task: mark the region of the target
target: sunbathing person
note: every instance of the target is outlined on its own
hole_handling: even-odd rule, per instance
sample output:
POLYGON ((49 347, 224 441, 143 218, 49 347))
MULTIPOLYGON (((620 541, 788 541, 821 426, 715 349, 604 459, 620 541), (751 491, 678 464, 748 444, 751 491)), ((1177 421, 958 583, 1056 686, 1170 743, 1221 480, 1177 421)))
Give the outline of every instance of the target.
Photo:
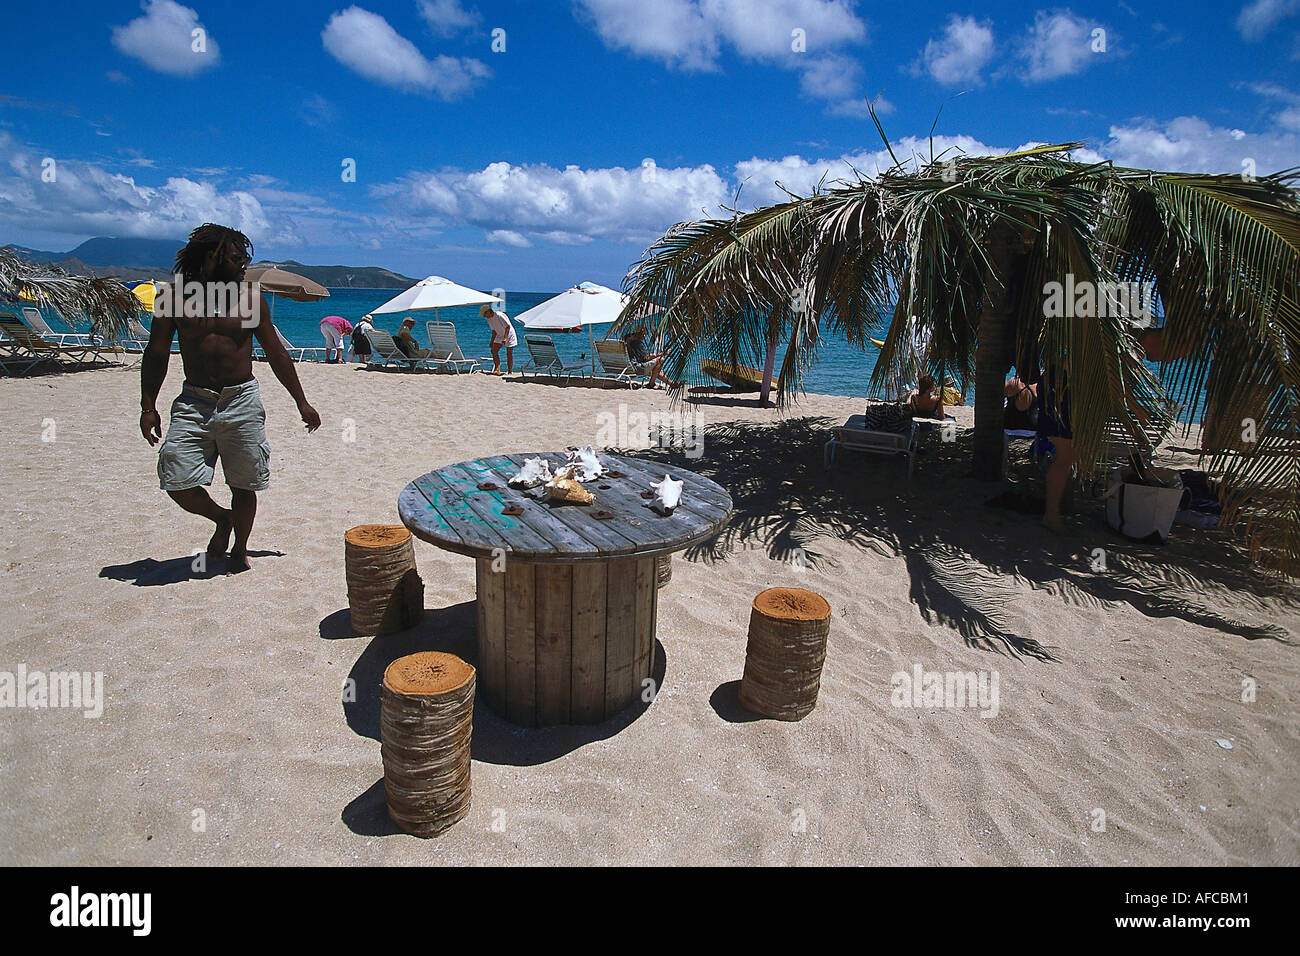
POLYGON ((645 329, 636 328, 622 338, 627 348, 629 360, 647 369, 651 380, 650 388, 656 387, 656 382, 661 381, 667 386, 680 387, 685 383, 672 381, 662 374, 662 367, 664 360, 669 353, 665 351, 650 354, 645 346, 645 329))
POLYGON ((412 331, 416 320, 408 316, 403 320, 398 334, 394 339, 394 343, 399 350, 410 359, 414 360, 428 357, 430 353, 421 347, 418 341, 414 336, 412 331))
POLYGON ((927 417, 938 419, 944 419, 944 409, 942 391, 936 391, 937 384, 933 376, 927 374, 921 376, 918 383, 918 388, 910 393, 907 400, 915 413, 927 417))

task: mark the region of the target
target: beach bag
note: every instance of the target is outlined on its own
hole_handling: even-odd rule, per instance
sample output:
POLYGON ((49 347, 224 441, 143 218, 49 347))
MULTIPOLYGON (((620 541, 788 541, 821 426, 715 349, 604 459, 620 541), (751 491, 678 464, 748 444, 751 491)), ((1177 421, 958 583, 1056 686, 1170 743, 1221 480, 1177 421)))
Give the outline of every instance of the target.
POLYGON ((903 434, 907 434, 911 428, 912 409, 909 404, 882 403, 866 406, 864 427, 868 430, 903 434))
POLYGON ((1107 495, 1106 512, 1107 522, 1110 527, 1126 537, 1152 544, 1165 544, 1183 498, 1184 489, 1175 472, 1170 480, 1163 469, 1150 469, 1160 478, 1174 483, 1162 485, 1141 484, 1134 480, 1136 474, 1130 469, 1112 469, 1107 495))

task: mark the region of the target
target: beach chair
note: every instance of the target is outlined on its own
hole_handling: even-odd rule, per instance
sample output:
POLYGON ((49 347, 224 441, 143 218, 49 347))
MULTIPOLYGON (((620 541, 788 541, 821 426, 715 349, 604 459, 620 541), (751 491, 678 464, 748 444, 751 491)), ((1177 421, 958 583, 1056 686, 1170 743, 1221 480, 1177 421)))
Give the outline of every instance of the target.
POLYGON ((649 369, 646 365, 632 361, 628 355, 625 342, 608 339, 595 341, 595 357, 604 370, 607 377, 627 382, 634 388, 649 379, 649 369))
POLYGON ((55 333, 37 309, 32 307, 25 307, 22 311, 23 318, 28 326, 47 343, 63 346, 84 347, 98 359, 108 355, 115 358, 125 355, 125 348, 117 345, 97 343, 92 336, 84 333, 55 333))
MULTIPOLYGON (((278 328, 273 325, 277 337, 292 359, 296 361, 308 361, 306 357, 308 353, 317 354, 323 353, 327 350, 323 347, 299 347, 291 344, 278 328)), ((314 361, 323 361, 323 355, 320 358, 312 359, 314 361)))
POLYGON ((61 345, 43 338, 12 314, 0 314, 0 331, 3 335, 6 356, 5 371, 12 374, 26 375, 43 361, 53 361, 62 368, 68 368, 68 361, 77 366, 96 360, 101 353, 123 354, 124 350, 117 346, 73 345, 61 345))
POLYGON ((430 320, 425 323, 430 345, 428 358, 423 361, 435 367, 449 368, 458 374, 462 371, 462 366, 466 372, 480 371, 480 359, 467 359, 459 347, 454 323, 448 321, 430 320))
POLYGON ((888 455, 906 455, 908 459, 908 478, 911 479, 914 472, 916 451, 913 432, 903 433, 870 430, 865 427, 866 420, 864 415, 852 415, 843 426, 832 428, 832 436, 824 445, 824 467, 827 471, 833 466, 839 450, 845 450, 888 455))
POLYGON ((410 358, 398 348, 390 333, 376 328, 366 335, 371 344, 372 350, 371 357, 367 364, 385 367, 392 365, 405 369, 413 368, 424 360, 410 358))
POLYGON ((542 334, 525 334, 524 341, 530 357, 529 362, 520 369, 522 375, 531 372, 535 375, 546 374, 566 377, 575 374, 575 370, 582 370, 584 375, 587 367, 587 362, 565 363, 559 356, 551 336, 542 334))
POLYGON ((32 307, 24 307, 22 311, 22 318, 31 328, 45 340, 61 345, 83 345, 89 343, 90 337, 83 333, 55 333, 37 309, 32 307))

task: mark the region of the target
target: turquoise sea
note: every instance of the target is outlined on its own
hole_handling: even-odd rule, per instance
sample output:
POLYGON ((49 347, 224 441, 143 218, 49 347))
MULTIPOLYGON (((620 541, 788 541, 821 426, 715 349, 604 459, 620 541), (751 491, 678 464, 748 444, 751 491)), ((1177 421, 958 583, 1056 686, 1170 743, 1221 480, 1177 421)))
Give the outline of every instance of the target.
MULTIPOLYGON (((325 344, 319 328, 322 317, 339 314, 352 323, 397 294, 399 290, 342 288, 331 289, 329 298, 312 302, 297 302, 281 297, 273 297, 273 320, 293 345, 319 347, 325 344)), ((850 345, 841 334, 829 333, 823 341, 815 364, 804 375, 804 390, 810 393, 859 397, 866 396, 879 351, 868 343, 865 350, 850 345)), ((475 305, 438 310, 437 318, 455 322, 460 345, 466 357, 477 358, 490 355, 488 328, 475 305)), ((579 333, 551 333, 561 358, 568 362, 590 361, 592 349, 587 329, 579 333)), ((504 310, 512 318, 559 293, 555 292, 507 292, 504 310)), ((424 322, 435 317, 432 311, 414 313, 417 339, 428 344, 424 322)), ((516 369, 527 363, 528 357, 522 338, 525 329, 515 323, 520 342, 515 354, 516 369)), ((44 315, 54 330, 85 331, 64 322, 48 309, 44 315)), ((378 327, 395 333, 403 315, 380 316, 378 327)), ((688 376, 692 383, 712 383, 700 373, 697 359, 688 376)), ((590 334, 597 339, 604 337, 609 325, 592 325, 590 334)))

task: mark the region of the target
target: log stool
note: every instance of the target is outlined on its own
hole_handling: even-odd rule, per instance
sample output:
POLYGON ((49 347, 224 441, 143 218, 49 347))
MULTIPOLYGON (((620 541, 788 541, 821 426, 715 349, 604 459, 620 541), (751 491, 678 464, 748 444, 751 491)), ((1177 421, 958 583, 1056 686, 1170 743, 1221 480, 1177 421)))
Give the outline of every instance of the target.
POLYGON ((831 607, 825 599, 811 591, 789 588, 770 588, 754 598, 749 626, 745 665, 739 695, 740 704, 750 711, 781 720, 800 720, 813 710, 816 703, 830 625, 831 607))
POLYGON ((388 814, 399 828, 418 837, 433 837, 467 815, 470 804, 470 750, 476 669, 453 654, 438 652, 421 652, 396 659, 385 670, 381 695, 381 749, 388 814))
POLYGON ((656 557, 656 580, 657 588, 662 588, 670 582, 672 575, 672 554, 665 554, 656 557))
POLYGON ((346 580, 353 633, 359 636, 377 635, 406 629, 418 623, 423 617, 423 585, 416 568, 411 533, 402 525, 371 524, 354 527, 345 533, 346 580))

